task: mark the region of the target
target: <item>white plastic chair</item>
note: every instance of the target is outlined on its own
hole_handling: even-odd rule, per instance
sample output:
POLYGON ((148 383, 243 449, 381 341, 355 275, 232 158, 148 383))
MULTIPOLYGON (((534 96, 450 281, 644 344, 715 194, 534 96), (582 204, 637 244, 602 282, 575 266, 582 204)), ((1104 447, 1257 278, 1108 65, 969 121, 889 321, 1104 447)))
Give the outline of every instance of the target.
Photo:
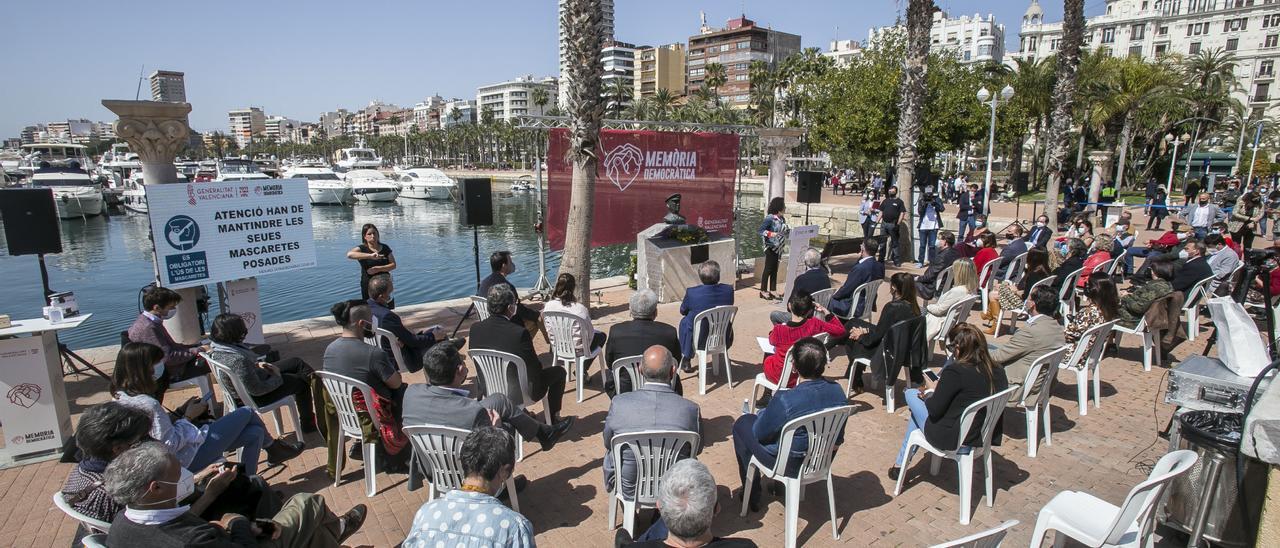
POLYGON ((865 302, 862 313, 856 316, 861 319, 869 321, 872 315, 873 310, 877 301, 878 287, 884 281, 881 279, 866 282, 855 289, 850 295, 850 306, 848 314, 844 316, 838 315, 836 316, 847 321, 854 318, 860 303, 865 302))
POLYGON ((945 268, 940 271, 935 281, 934 300, 938 299, 942 294, 950 289, 954 285, 953 276, 953 271, 954 265, 945 268))
POLYGON ((200 389, 202 399, 208 399, 209 403, 215 401, 212 397, 214 393, 208 375, 201 375, 170 383, 169 390, 175 390, 193 387, 200 389))
POLYGON ((1102 273, 1105 275, 1110 271, 1115 263, 1115 259, 1110 259, 1093 267, 1090 272, 1090 277, 1095 274, 1102 273))
MULTIPOLYGON (((530 396, 530 387, 523 359, 513 354, 488 349, 469 349, 468 354, 476 366, 484 394, 506 394, 510 399, 512 404, 521 410, 537 402, 530 396), (513 391, 509 384, 507 372, 511 366, 515 368, 519 386, 513 391)), ((517 443, 516 447, 517 461, 523 461, 523 438, 517 431, 517 443)), ((546 424, 551 424, 552 420, 549 408, 545 396, 542 401, 546 424)))
POLYGON ((758 373, 753 382, 752 393, 749 402, 749 408, 751 413, 755 413, 756 409, 756 401, 759 397, 759 389, 762 387, 772 391, 775 398, 780 391, 788 390, 787 381, 791 375, 793 367, 792 353, 789 349, 784 360, 784 365, 781 371, 778 382, 773 382, 769 380, 764 372, 758 373))
POLYGON ((1112 259, 1111 264, 1107 271, 1107 276, 1110 278, 1114 278, 1124 265, 1126 256, 1130 255, 1130 248, 1124 248, 1122 253, 1112 259))
MULTIPOLYGON (((1121 333, 1133 335, 1140 335, 1143 339, 1143 365, 1144 371, 1150 371, 1153 362, 1159 367, 1162 363, 1161 351, 1159 336, 1151 331, 1146 321, 1146 313, 1132 329, 1118 323, 1113 326, 1114 330, 1121 333)), ((1171 298, 1173 294, 1152 302, 1151 307, 1162 300, 1171 298)))
POLYGON ((1012 259, 1005 271, 1004 280, 1016 283, 1021 279, 1024 272, 1028 254, 1028 252, 1023 252, 1012 259))
POLYGON ((688 447, 687 458, 695 458, 700 451, 700 435, 694 432, 684 431, 644 431, 615 435, 610 441, 611 451, 614 467, 614 483, 609 501, 609 530, 615 526, 617 506, 621 505, 623 509, 623 528, 631 535, 635 536, 635 514, 638 509, 655 508, 660 485, 667 470, 681 458, 681 453, 688 447), (635 461, 636 475, 632 500, 627 500, 622 487, 623 450, 624 445, 635 461))
MULTIPOLYGON (((542 316, 548 334, 555 364, 563 364, 570 377, 577 376, 577 401, 582 403, 586 374, 585 370, 587 361, 596 357, 601 353, 602 348, 589 349, 594 333, 587 321, 575 315, 564 312, 544 312, 542 316), (575 333, 580 333, 581 344, 575 344, 575 333)), ((604 368, 600 367, 601 382, 603 387, 605 377, 604 368)))
POLYGON ((361 444, 364 464, 367 496, 372 498, 376 493, 376 461, 378 438, 371 442, 365 442, 359 416, 360 412, 356 410, 352 394, 358 390, 366 403, 367 415, 373 424, 375 432, 381 433, 381 424, 373 410, 373 394, 370 386, 356 379, 326 371, 318 371, 314 374, 320 378, 334 405, 339 421, 339 432, 329 434, 339 436, 334 486, 339 486, 346 456, 346 439, 350 438, 361 444))
MULTIPOLYGON (((913 337, 915 332, 919 330, 919 337, 923 344, 916 351, 923 352, 928 352, 929 348, 927 338, 925 317, 921 315, 900 321, 891 326, 889 332, 885 335, 885 339, 903 337, 913 337)), ((889 379, 884 379, 884 395, 885 409, 887 413, 894 414, 896 407, 895 396, 896 384, 899 376, 889 379)), ((849 377, 846 387, 846 395, 851 395, 855 382, 854 377, 857 373, 857 365, 861 365, 865 368, 870 368, 872 363, 871 358, 858 358, 851 360, 855 366, 849 369, 849 377)), ((885 368, 885 375, 888 376, 888 370, 894 367, 894 361, 905 361, 909 358, 889 356, 892 346, 886 341, 880 345, 885 368)), ((908 365, 900 367, 904 371, 908 370, 908 365)))
POLYGON ((636 355, 620 358, 614 361, 610 367, 614 381, 615 394, 622 394, 621 378, 625 374, 631 382, 632 391, 638 390, 640 386, 643 382, 639 373, 638 368, 643 359, 643 355, 636 355))
MULTIPOLYGON (((929 346, 929 355, 932 355, 935 343, 945 343, 946 337, 949 331, 956 325, 963 322, 970 314, 974 305, 981 297, 974 295, 965 298, 951 305, 945 314, 943 322, 938 333, 928 342, 929 346)), ((950 357, 950 352, 947 350, 947 356, 950 357)))
POLYGON ((1102 354, 1116 321, 1112 320, 1090 328, 1082 333, 1076 342, 1075 348, 1069 358, 1060 365, 1060 369, 1070 369, 1075 373, 1078 396, 1078 415, 1083 416, 1087 415, 1089 386, 1090 377, 1092 377, 1094 400, 1094 407, 1100 407, 1100 367, 1102 359, 1102 354))
MULTIPOLYGON (((412 444, 414 455, 430 477, 430 482, 427 501, 434 500, 438 494, 461 488, 465 475, 460 459, 463 442, 470 432, 469 430, 429 424, 403 427, 403 431, 412 444)), ((520 511, 517 493, 513 477, 508 477, 504 487, 509 496, 511 508, 516 512, 520 511)))
POLYGON ((1032 364, 1024 378, 1018 404, 1025 412, 1027 439, 1027 453, 1029 457, 1036 457, 1038 442, 1038 424, 1042 416, 1044 427, 1045 445, 1051 445, 1051 408, 1050 401, 1052 389, 1061 363, 1070 347, 1064 345, 1037 358, 1032 364))
MULTIPOLYGON (((1017 319, 1019 314, 1027 314, 1029 306, 1029 299, 1032 292, 1036 287, 1045 286, 1051 286, 1056 276, 1050 275, 1032 285, 1026 293, 1027 299, 1024 299, 1024 303, 1020 308, 1012 310, 1001 310, 1002 317, 1007 312, 1010 316, 1010 330, 1016 326, 1017 319)), ((1002 322, 1000 318, 996 318, 994 332, 994 337, 1000 336, 1002 322)))
POLYGON ((981 300, 981 309, 984 314, 988 312, 990 295, 995 292, 996 277, 994 273, 996 267, 1001 261, 997 258, 984 265, 979 274, 979 288, 981 300))
POLYGON ((1208 284, 1214 280, 1213 276, 1196 283, 1187 293, 1187 297, 1181 310, 1183 321, 1185 325, 1187 340, 1193 340, 1199 331, 1199 312, 1200 306, 1207 303, 1207 297, 1209 294, 1208 284))
POLYGON ((1196 452, 1189 450, 1177 450, 1164 455, 1155 465, 1145 480, 1130 490, 1121 506, 1116 506, 1085 492, 1071 491, 1060 492, 1039 511, 1030 547, 1039 548, 1050 530, 1056 531, 1054 544, 1059 547, 1065 543, 1065 537, 1070 537, 1090 547, 1129 547, 1150 546, 1153 531, 1154 511, 1165 490, 1174 479, 1190 470, 1197 459, 1196 452))
POLYGON ((1009 520, 996 527, 945 543, 933 545, 928 548, 999 548, 1009 531, 1020 523, 1018 520, 1009 520))
POLYGON ((830 300, 835 291, 834 287, 817 291, 811 294, 811 296, 814 302, 824 308, 829 308, 830 300))
POLYGON ((724 361, 727 384, 732 389, 731 363, 727 349, 727 339, 729 330, 738 310, 736 306, 725 305, 711 308, 696 315, 693 319, 693 328, 692 341, 698 361, 699 375, 699 390, 701 395, 705 395, 706 391, 707 361, 711 360, 715 373, 719 373, 719 362, 724 361), (707 320, 706 340, 703 348, 698 348, 698 343, 702 338, 704 320, 707 320))
POLYGON ((107 533, 110 528, 110 523, 93 518, 74 509, 66 500, 61 491, 54 491, 52 498, 56 507, 70 517, 84 525, 89 532, 107 533))
POLYGON ((483 321, 489 318, 490 314, 487 305, 487 298, 479 296, 470 296, 471 302, 475 309, 476 309, 479 321, 483 321))
POLYGON ((830 469, 837 447, 837 441, 844 428, 848 418, 854 411, 854 406, 840 406, 798 417, 787 422, 781 432, 777 459, 773 467, 767 468, 753 456, 748 465, 742 497, 740 516, 746 516, 752 487, 755 480, 755 470, 759 470, 761 476, 780 482, 785 489, 785 525, 784 536, 785 548, 794 548, 796 544, 798 513, 804 485, 826 480, 833 538, 839 540, 836 519, 834 493, 830 469), (795 478, 785 476, 795 434, 799 429, 805 429, 809 445, 795 478))
POLYGON ((106 548, 107 534, 93 534, 82 538, 81 542, 84 548, 106 548))
POLYGON ((959 473, 960 523, 968 525, 971 518, 971 496, 973 476, 973 461, 981 457, 984 461, 986 497, 987 507, 993 507, 993 482, 991 438, 1010 395, 1017 390, 1017 386, 1008 388, 969 405, 961 415, 957 449, 949 451, 940 450, 932 446, 925 437, 922 429, 913 430, 908 439, 908 449, 894 489, 894 496, 899 495, 912 458, 917 448, 923 449, 933 455, 929 473, 937 475, 943 457, 957 462, 959 473), (982 445, 978 447, 968 447, 963 444, 971 429, 979 412, 984 412, 981 430, 982 445))
POLYGON ((240 395, 242 405, 249 408, 259 415, 271 414, 278 437, 284 435, 283 420, 281 409, 285 408, 289 409, 295 433, 298 440, 303 442, 301 419, 294 394, 286 396, 266 405, 258 405, 249 394, 241 379, 227 366, 214 360, 206 353, 200 353, 211 367, 211 371, 222 393, 225 407, 224 413, 234 411, 238 406, 233 395, 240 395), (229 387, 226 382, 230 383, 229 387))
POLYGON ((1075 288, 1083 269, 1083 267, 1066 275, 1062 284, 1059 289, 1060 306, 1059 310, 1059 314, 1064 317, 1075 313, 1077 310, 1075 288))
POLYGON ((408 374, 409 372, 402 348, 394 334, 387 330, 379 327, 374 329, 375 337, 374 335, 375 346, 382 348, 390 348, 392 356, 399 372, 403 374, 408 374))

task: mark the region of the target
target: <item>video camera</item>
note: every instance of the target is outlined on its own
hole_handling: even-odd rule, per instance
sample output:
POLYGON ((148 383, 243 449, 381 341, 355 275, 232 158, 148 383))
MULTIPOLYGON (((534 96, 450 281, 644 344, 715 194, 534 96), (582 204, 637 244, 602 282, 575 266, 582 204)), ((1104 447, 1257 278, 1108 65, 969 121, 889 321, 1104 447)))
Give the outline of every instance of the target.
POLYGON ((1275 260, 1278 254, 1277 248, 1266 248, 1264 249, 1245 249, 1244 259, 1247 264, 1258 267, 1263 267, 1270 263, 1275 264, 1275 260))

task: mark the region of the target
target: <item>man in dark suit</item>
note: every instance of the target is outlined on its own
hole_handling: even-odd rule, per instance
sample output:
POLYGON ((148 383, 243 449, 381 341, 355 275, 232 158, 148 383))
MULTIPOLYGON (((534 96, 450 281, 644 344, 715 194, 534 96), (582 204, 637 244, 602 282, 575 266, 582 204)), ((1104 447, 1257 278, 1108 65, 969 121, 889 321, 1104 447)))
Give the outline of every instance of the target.
POLYGON ((1000 277, 1005 276, 1007 270, 1015 258, 1028 251, 1028 245, 1023 227, 1018 224, 1014 224, 1006 237, 1010 240, 1001 251, 998 261, 998 265, 993 275, 1000 277))
POLYGON ((852 306, 852 294, 857 288, 870 281, 884 279, 885 266, 876 258, 878 243, 874 238, 864 238, 859 259, 846 278, 845 282, 833 295, 828 307, 831 312, 842 317, 856 317, 862 314, 866 305, 866 300, 871 298, 870 294, 858 304, 857 310, 850 310, 852 306))
POLYGON ((966 230, 973 230, 976 225, 976 216, 982 214, 982 197, 976 184, 970 184, 967 192, 960 194, 957 206, 957 218, 959 222, 958 238, 963 240, 966 230))
MULTIPOLYGON (((622 358, 641 355, 651 346, 656 345, 666 348, 672 357, 681 353, 680 341, 675 327, 656 321, 658 298, 654 292, 648 289, 641 289, 631 296, 629 303, 632 320, 617 323, 611 327, 604 350, 606 363, 610 369, 615 361, 622 358)), ((621 387, 612 387, 612 375, 606 375, 607 393, 614 394, 611 389, 616 388, 617 393, 629 392, 635 388, 627 375, 621 375, 621 387)), ((677 376, 671 383, 674 391, 678 394, 682 394, 682 386, 677 376)))
POLYGON ((499 285, 507 286, 515 297, 517 305, 517 312, 512 318, 513 322, 523 326, 532 333, 541 330, 545 331, 541 323, 541 316, 539 312, 528 307, 521 303, 515 286, 505 277, 517 271, 510 251, 499 251, 493 253, 490 258, 491 274, 482 280, 479 289, 479 296, 486 296, 492 287, 499 285))
POLYGON ((925 272, 918 277, 916 283, 918 292, 921 298, 928 300, 933 298, 935 291, 935 285, 941 272, 952 265, 960 256, 954 248, 956 237, 954 233, 945 230, 939 232, 937 260, 929 265, 925 272))
MULTIPOLYGON (((687 289, 680 307, 680 312, 683 316, 679 328, 679 337, 681 346, 682 366, 684 372, 693 372, 689 365, 695 350, 695 343, 692 339, 694 329, 693 320, 696 315, 717 306, 734 304, 734 292, 730 285, 720 283, 720 265, 715 261, 710 260, 699 265, 698 271, 701 285, 687 289)), ((726 338, 727 344, 732 344, 733 331, 731 325, 726 338)), ((705 340, 697 343, 704 344, 705 340)))
POLYGON ((1199 282, 1214 275, 1211 266, 1206 258, 1206 246, 1201 240, 1188 239, 1184 246, 1187 256, 1185 262, 1177 271, 1171 283, 1175 291, 1184 293, 1184 297, 1199 282))
POLYGON ((403 402, 403 419, 405 427, 428 424, 469 430, 484 426, 496 426, 519 432, 523 438, 540 442, 543 451, 549 451, 571 426, 574 418, 567 418, 553 425, 542 424, 519 408, 504 394, 489 394, 478 402, 463 386, 470 371, 455 347, 443 344, 430 347, 417 367, 425 370, 429 384, 413 384, 406 391, 403 402))
MULTIPOLYGON (((506 352, 520 357, 524 362, 531 398, 536 401, 546 397, 548 406, 554 421, 559 421, 567 374, 563 366, 543 367, 534 348, 531 333, 512 320, 517 312, 515 293, 507 285, 496 284, 487 292, 488 307, 491 317, 473 325, 470 331, 472 349, 485 349, 506 352)), ((508 375, 508 385, 518 391, 518 378, 513 370, 508 375)), ((521 398, 520 394, 512 392, 506 395, 511 398, 521 398)))
MULTIPOLYGON (((700 409, 698 405, 674 393, 670 385, 675 376, 674 359, 664 346, 655 345, 648 348, 643 354, 643 359, 638 369, 644 383, 638 390, 618 395, 612 402, 604 423, 603 436, 606 452, 603 465, 606 491, 614 491, 616 471, 612 451, 613 438, 618 435, 647 431, 681 431, 701 434, 700 409)), ((634 496, 636 471, 634 455, 624 448, 622 454, 621 482, 623 495, 634 496)), ((684 452, 680 457, 685 458, 695 456, 684 452)))
MULTIPOLYGON (((424 353, 438 341, 434 332, 423 331, 415 334, 406 328, 401 318, 388 306, 391 302, 394 285, 390 275, 375 275, 370 280, 368 286, 370 297, 368 301, 370 311, 375 319, 375 327, 388 331, 395 336, 396 341, 381 341, 384 350, 392 356, 391 350, 386 343, 399 344, 406 363, 405 367, 410 373, 420 370, 424 353)), ((465 346, 465 338, 456 338, 449 341, 457 348, 465 346)))
POLYGON ((1037 219, 1034 227, 1032 228, 1028 237, 1028 243, 1033 247, 1046 248, 1053 235, 1053 230, 1048 226, 1049 218, 1045 215, 1040 215, 1037 219))

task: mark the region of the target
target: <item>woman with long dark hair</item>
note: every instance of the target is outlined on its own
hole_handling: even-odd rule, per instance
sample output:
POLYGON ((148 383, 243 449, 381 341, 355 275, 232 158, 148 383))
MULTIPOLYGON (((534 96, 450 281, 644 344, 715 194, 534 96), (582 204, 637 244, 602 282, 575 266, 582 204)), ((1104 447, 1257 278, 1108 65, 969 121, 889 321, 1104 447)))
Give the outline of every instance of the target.
MULTIPOLYGON (((358 261, 361 269, 360 283, 362 299, 369 300, 368 281, 372 276, 389 273, 397 267, 391 247, 381 242, 379 229, 374 224, 368 223, 361 226, 361 243, 347 253, 347 258, 358 261)), ((394 304, 390 302, 388 308, 393 308, 394 304)))
POLYGON ((765 261, 763 270, 761 274, 760 298, 770 300, 777 300, 781 298, 773 293, 776 289, 778 269, 781 255, 786 242, 786 237, 790 230, 786 223, 784 215, 785 211, 785 202, 783 197, 775 197, 769 202, 767 213, 758 231, 763 240, 765 261))
POLYGON ((1088 303, 1076 313, 1068 316, 1064 334, 1066 342, 1071 346, 1068 355, 1074 350, 1074 346, 1082 334, 1089 329, 1106 322, 1117 319, 1119 315, 1120 299, 1115 283, 1109 278, 1102 276, 1090 277, 1084 288, 1083 294, 1088 303))
MULTIPOLYGON (((594 330, 589 310, 586 306, 578 302, 575 294, 576 290, 576 279, 571 273, 561 273, 557 278, 552 294, 552 298, 544 304, 543 313, 552 312, 568 313, 582 319, 585 323, 585 329, 574 329, 574 343, 576 348, 581 348, 589 352, 604 346, 607 338, 606 333, 594 330), (591 347, 585 348, 582 342, 589 337, 591 347)), ((592 360, 588 360, 584 369, 589 369, 592 360)))
MULTIPOLYGON (((966 323, 959 323, 950 330, 945 343, 955 357, 952 363, 942 368, 936 382, 926 378, 921 388, 910 388, 904 391, 904 398, 911 412, 898 457, 888 472, 890 478, 896 481, 906 456, 907 441, 913 431, 923 429, 926 440, 934 447, 944 451, 957 449, 961 415, 969 405, 1007 388, 1008 382, 1003 368, 996 366, 989 353, 985 336, 977 327, 966 323)), ((980 412, 963 443, 970 448, 981 444, 981 428, 976 427, 985 419, 980 412)))
MULTIPOLYGON (((284 358, 272 364, 259 360, 256 351, 243 343, 249 331, 241 316, 227 313, 219 315, 214 319, 210 333, 211 345, 209 356, 212 360, 231 369, 250 394, 233 394, 240 402, 250 396, 256 405, 265 406, 289 396, 294 396, 299 414, 302 431, 299 435, 317 431, 310 385, 314 369, 298 357, 284 358)), ((228 382, 225 387, 234 392, 234 386, 228 382)))
MULTIPOLYGON (((890 277, 889 283, 892 300, 882 308, 878 322, 874 324, 855 318, 848 323, 848 332, 847 351, 850 361, 850 366, 854 367, 853 382, 853 389, 856 394, 862 392, 864 387, 862 376, 864 365, 853 362, 861 357, 871 360, 873 376, 878 379, 883 378, 880 374, 884 369, 882 346, 884 338, 894 324, 921 315, 914 278, 911 274, 900 272, 890 277)), ((922 374, 918 371, 912 371, 911 376, 913 382, 919 383, 922 374)))

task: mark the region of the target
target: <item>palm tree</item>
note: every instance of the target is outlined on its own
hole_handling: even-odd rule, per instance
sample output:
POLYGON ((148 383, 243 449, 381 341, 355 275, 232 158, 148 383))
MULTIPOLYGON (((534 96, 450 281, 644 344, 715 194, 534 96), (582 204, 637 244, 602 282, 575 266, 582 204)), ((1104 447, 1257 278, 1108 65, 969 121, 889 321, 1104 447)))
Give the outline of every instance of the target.
POLYGON ((607 98, 607 110, 612 118, 619 118, 623 110, 628 106, 634 93, 634 88, 621 78, 614 78, 609 80, 605 87, 604 94, 607 98))
MULTIPOLYGON (((1149 103, 1178 90, 1178 81, 1176 73, 1162 63, 1148 63, 1137 57, 1126 57, 1113 60, 1114 70, 1109 71, 1106 80, 1102 85, 1108 92, 1092 105, 1090 117, 1102 124, 1119 116, 1123 120, 1117 148, 1117 167, 1114 181, 1117 188, 1123 188, 1127 157, 1133 138, 1138 113, 1149 103)), ((1100 191, 1100 181, 1094 181, 1090 190, 1090 202, 1096 202, 1100 191)))
MULTIPOLYGON (((923 108, 927 93, 925 72, 929 53, 929 38, 933 12, 935 8, 933 0, 908 0, 906 25, 907 33, 906 52, 899 89, 899 121, 897 135, 897 168, 895 180, 906 207, 908 223, 913 217, 912 194, 911 190, 917 159, 917 147, 923 128, 923 108)), ((911 257, 913 246, 909 230, 905 242, 906 257, 911 257)))
POLYGON ((546 105, 549 103, 550 99, 549 93, 547 89, 539 87, 534 89, 531 95, 531 99, 535 105, 539 108, 539 114, 545 114, 546 110, 546 105))
POLYGON ((665 121, 669 120, 672 110, 676 103, 677 99, 667 88, 659 88, 652 97, 655 118, 660 121, 665 121))
POLYGON ((1046 210, 1049 214, 1050 226, 1056 231, 1057 225, 1058 196, 1064 161, 1070 149, 1069 135, 1076 92, 1076 81, 1085 26, 1083 10, 1085 0, 1064 0, 1063 34, 1057 59, 1057 74, 1052 100, 1054 106, 1046 142, 1049 147, 1049 161, 1046 168, 1049 175, 1046 191, 1046 210))
MULTIPOLYGON (((1051 100, 1054 79, 1052 56, 1038 60, 1016 59, 1010 83, 1016 92, 1013 101, 1026 111, 1029 118, 1033 120, 1033 131, 1035 142, 1032 152, 1032 158, 1030 174, 1030 181, 1038 186, 1038 171, 1040 151, 1043 140, 1043 128, 1046 118, 1052 109, 1051 100)), ((1022 150, 1025 142, 1025 137, 1015 145, 1012 164, 1015 172, 1021 169, 1022 150)))
MULTIPOLYGON (((1204 51, 1183 60, 1183 70, 1189 84, 1187 92, 1195 106, 1195 115, 1199 117, 1220 120, 1229 107, 1230 94, 1239 87, 1234 74, 1237 60, 1233 54, 1221 48, 1204 51)), ((1188 149, 1188 159, 1196 147, 1203 124, 1203 120, 1197 120, 1192 140, 1188 149)), ((1190 169, 1190 161, 1188 160, 1185 175, 1190 169)))
POLYGON ((754 123, 759 126, 773 127, 777 102, 776 97, 780 75, 769 67, 767 63, 761 60, 753 60, 749 65, 748 71, 750 82, 749 96, 750 104, 754 114, 754 123))
POLYGON ((705 73, 703 83, 703 89, 708 90, 712 95, 714 102, 718 105, 720 101, 718 90, 722 86, 727 82, 727 74, 724 65, 720 63, 710 63, 705 66, 705 73))
POLYGON ((577 297, 579 302, 590 305, 590 249, 595 185, 598 167, 597 148, 605 105, 601 98, 601 83, 603 68, 599 53, 601 49, 603 12, 600 0, 562 0, 560 28, 564 30, 569 82, 566 106, 569 116, 569 143, 568 158, 573 164, 570 198, 560 272, 572 274, 577 280, 577 297))

